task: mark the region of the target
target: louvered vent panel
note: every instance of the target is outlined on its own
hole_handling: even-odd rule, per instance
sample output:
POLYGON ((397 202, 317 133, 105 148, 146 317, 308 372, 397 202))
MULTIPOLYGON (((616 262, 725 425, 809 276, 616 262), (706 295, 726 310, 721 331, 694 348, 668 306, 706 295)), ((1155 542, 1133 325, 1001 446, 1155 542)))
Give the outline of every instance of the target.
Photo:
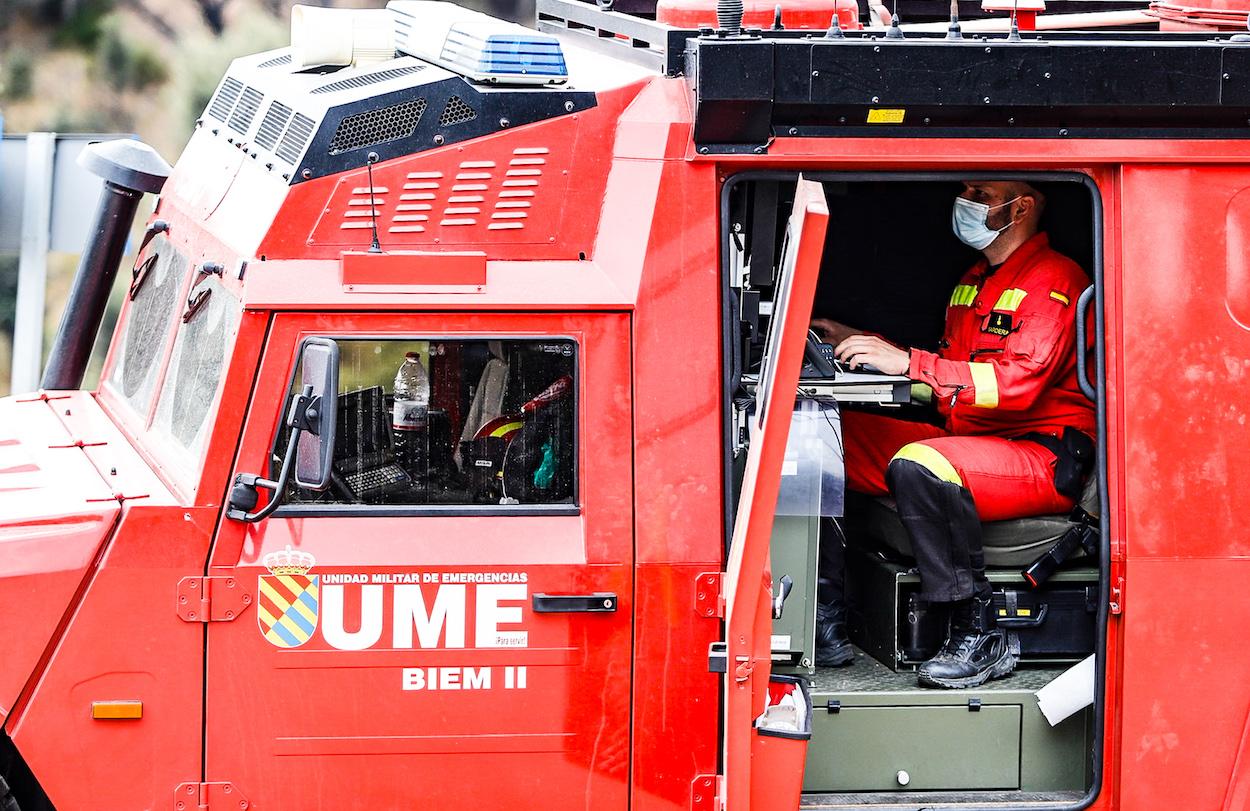
POLYGON ((425 67, 421 65, 409 65, 350 77, 323 85, 312 90, 311 94, 322 94, 363 87, 372 84, 416 73, 425 67))
POLYGON ((258 90, 250 86, 245 88, 239 100, 230 116, 229 123, 230 128, 240 134, 246 134, 263 99, 263 94, 258 90))
POLYGON ((292 109, 276 101, 271 103, 261 123, 255 140, 258 145, 272 152, 280 139, 284 130, 292 115, 292 109))
POLYGON ((207 110, 208 114, 222 122, 226 122, 235 104, 243 87, 241 82, 233 78, 227 78, 211 101, 207 110))
POLYGON ((290 123, 276 151, 277 156, 293 166, 296 165, 306 146, 314 130, 315 125, 313 120, 297 112, 290 123))
POLYGON ((457 96, 452 96, 448 102, 440 118, 440 126, 444 127, 466 122, 476 118, 476 112, 465 102, 457 96))
POLYGON ((329 147, 329 154, 336 154, 403 138, 412 135, 427 106, 423 98, 412 101, 353 115, 341 120, 329 147))
POLYGON ((286 53, 260 63, 257 67, 261 69, 271 68, 291 64, 291 55, 286 53))

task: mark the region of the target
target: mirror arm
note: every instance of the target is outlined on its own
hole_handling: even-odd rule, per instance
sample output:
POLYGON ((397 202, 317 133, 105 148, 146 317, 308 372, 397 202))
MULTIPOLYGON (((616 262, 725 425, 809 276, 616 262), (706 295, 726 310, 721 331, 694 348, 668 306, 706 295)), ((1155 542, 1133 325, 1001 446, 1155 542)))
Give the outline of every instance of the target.
POLYGON ((227 518, 253 523, 261 521, 275 511, 282 501, 281 494, 286 491, 301 430, 294 427, 289 440, 279 477, 277 481, 264 478, 255 474, 243 473, 236 476, 227 513, 227 518), (255 506, 258 489, 264 489, 271 493, 266 505, 255 513, 246 511, 255 506))
POLYGON ((293 396, 286 423, 292 428, 279 476, 276 481, 261 477, 255 474, 243 473, 236 475, 227 510, 227 518, 252 523, 261 521, 277 509, 287 488, 296 455, 299 438, 302 431, 308 429, 310 422, 315 420, 315 411, 310 415, 310 411, 319 406, 320 398, 312 398, 312 385, 305 385, 302 393, 293 396), (256 506, 258 489, 264 489, 271 493, 265 506, 255 512, 248 512, 256 506))

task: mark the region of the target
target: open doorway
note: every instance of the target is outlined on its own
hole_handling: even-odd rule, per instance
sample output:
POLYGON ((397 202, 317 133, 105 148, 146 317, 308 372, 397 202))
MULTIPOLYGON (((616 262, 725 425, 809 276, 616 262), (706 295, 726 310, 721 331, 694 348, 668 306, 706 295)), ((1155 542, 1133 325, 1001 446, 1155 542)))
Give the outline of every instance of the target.
MULTIPOLYGON (((1060 720, 1043 712, 1036 693, 1093 655, 1100 685, 1105 644, 1107 563, 1101 533, 1106 474, 1091 454, 1063 507, 1027 509, 979 523, 987 620, 1009 648, 1013 666, 971 686, 925 682, 923 666, 945 648, 951 635, 950 607, 931 601, 894 492, 858 492, 846 482, 846 447, 866 441, 887 420, 1031 443, 1032 426, 956 424, 920 387, 915 366, 873 378, 855 377, 866 370, 827 364, 836 341, 823 342, 817 330, 803 374, 791 437, 814 408, 819 415, 825 455, 818 487, 805 486, 804 510, 779 509, 772 544, 772 578, 788 574, 796 585, 774 632, 774 668, 810 677, 816 716, 803 787, 810 807, 974 802, 994 806, 1080 807, 1090 800, 1100 772, 1102 699, 1060 720), (838 547, 846 583, 839 593, 851 653, 836 667, 818 667, 816 636, 822 621, 821 548, 838 547)), ((952 230, 952 206, 969 181, 1004 180, 1027 183, 1044 203, 1039 229, 1061 260, 1080 268, 1065 287, 1037 291, 1071 333, 1062 362, 1085 378, 1078 387, 1068 372, 1069 406, 1085 396, 1083 432, 1096 440, 1103 418, 1095 403, 1101 346, 1094 297, 1080 294, 1101 280, 1100 209, 1095 185, 1082 175, 1004 173, 901 175, 804 174, 822 182, 830 216, 813 315, 881 338, 895 346, 966 362, 995 360, 990 342, 1021 331, 1020 289, 998 290, 988 281, 996 272, 1014 273, 1010 258, 997 266, 983 260, 976 284, 967 283, 983 252, 958 240, 952 230), (951 357, 949 321, 956 306, 976 310, 977 329, 987 337, 966 357, 951 357), (992 291, 993 300, 982 302, 978 292, 992 291)), ((798 173, 749 173, 731 179, 724 196, 727 510, 738 504, 740 463, 751 440, 743 429, 750 387, 762 359, 778 259, 798 173)), ((989 397, 962 395, 957 385, 950 399, 977 408, 995 408, 989 397)))

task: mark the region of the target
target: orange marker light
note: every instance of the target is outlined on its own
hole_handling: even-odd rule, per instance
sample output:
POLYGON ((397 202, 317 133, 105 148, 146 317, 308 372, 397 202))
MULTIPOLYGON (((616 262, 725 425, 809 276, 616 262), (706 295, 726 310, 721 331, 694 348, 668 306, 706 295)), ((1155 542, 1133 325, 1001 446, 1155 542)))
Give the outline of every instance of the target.
POLYGON ((143 710, 143 702, 136 700, 115 700, 111 701, 92 701, 92 718, 96 720, 136 720, 142 718, 143 710))

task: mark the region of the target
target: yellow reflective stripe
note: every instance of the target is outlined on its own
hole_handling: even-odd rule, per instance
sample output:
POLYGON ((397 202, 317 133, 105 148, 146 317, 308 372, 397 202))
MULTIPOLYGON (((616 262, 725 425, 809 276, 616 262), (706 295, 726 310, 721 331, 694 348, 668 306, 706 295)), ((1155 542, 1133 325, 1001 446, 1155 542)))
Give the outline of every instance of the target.
POLYGON ((948 306, 969 306, 973 304, 979 291, 976 286, 961 284, 955 287, 948 306))
POLYGON ((514 422, 511 422, 497 428, 488 435, 494 437, 503 437, 512 432, 520 429, 524 425, 523 421, 518 421, 514 422))
POLYGON ((1020 289, 1009 289, 1003 291, 993 309, 1004 311, 1015 311, 1026 296, 1028 291, 1020 289))
POLYGON ((915 462, 931 472, 941 480, 962 486, 962 479, 952 464, 935 449, 922 443, 911 443, 902 447, 894 456, 892 460, 905 460, 915 462))
POLYGON ((922 383, 912 383, 910 387, 910 398, 913 402, 928 403, 932 402, 934 394, 932 387, 928 384, 922 383))
POLYGON ((1065 295, 1058 291, 1052 290, 1050 293, 1050 297, 1054 300, 1058 301, 1065 306, 1070 306, 1070 299, 1065 295))
POLYGON ((969 363, 974 389, 974 405, 979 407, 994 408, 999 405, 999 396, 995 369, 993 363, 975 362, 969 363))

